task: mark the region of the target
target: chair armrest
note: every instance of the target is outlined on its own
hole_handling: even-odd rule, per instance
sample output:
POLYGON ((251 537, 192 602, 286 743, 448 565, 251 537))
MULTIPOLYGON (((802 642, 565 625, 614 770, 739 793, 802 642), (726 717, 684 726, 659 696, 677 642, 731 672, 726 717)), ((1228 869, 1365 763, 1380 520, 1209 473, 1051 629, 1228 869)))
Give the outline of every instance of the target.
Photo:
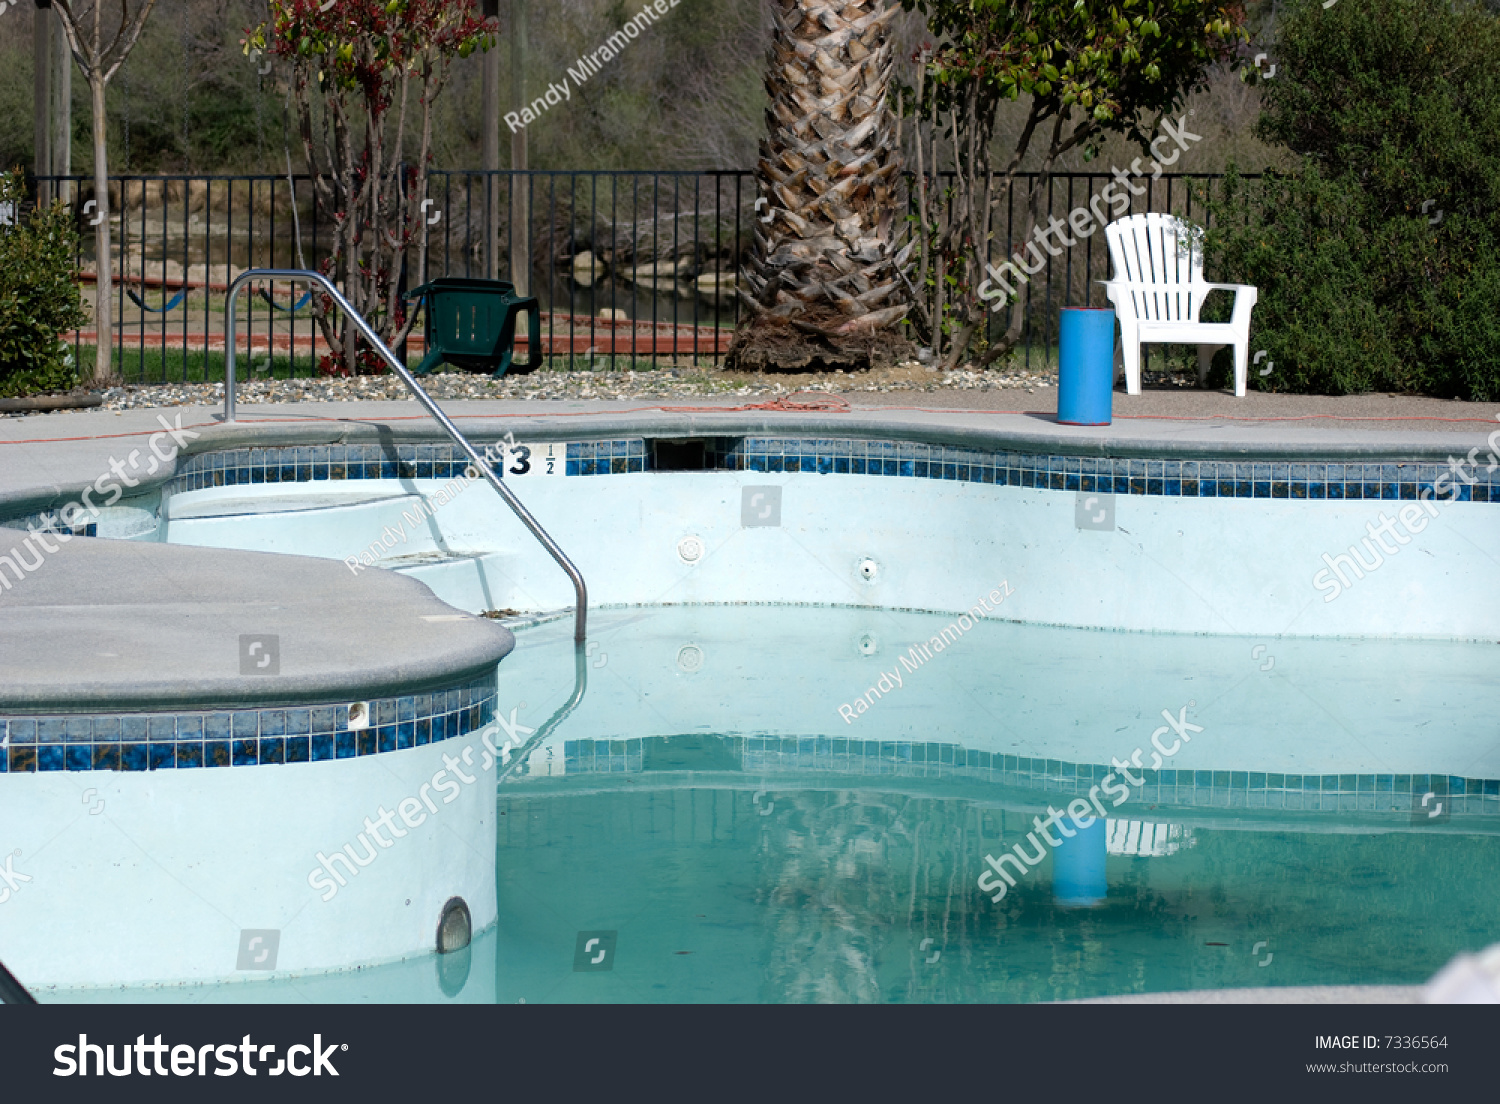
MULTIPOLYGON (((528 357, 523 369, 518 369, 516 374, 526 374, 538 367, 541 363, 540 316, 539 300, 535 297, 513 298, 507 305, 506 326, 510 325, 512 319, 521 311, 527 311, 528 331, 528 357)), ((510 346, 502 360, 499 374, 503 375, 514 367, 515 336, 513 331, 510 346)))
POLYGON ((1235 297, 1231 323, 1248 325, 1252 309, 1258 301, 1258 290, 1255 286, 1226 284, 1205 283, 1201 286, 1208 290, 1226 290, 1234 293, 1235 297))

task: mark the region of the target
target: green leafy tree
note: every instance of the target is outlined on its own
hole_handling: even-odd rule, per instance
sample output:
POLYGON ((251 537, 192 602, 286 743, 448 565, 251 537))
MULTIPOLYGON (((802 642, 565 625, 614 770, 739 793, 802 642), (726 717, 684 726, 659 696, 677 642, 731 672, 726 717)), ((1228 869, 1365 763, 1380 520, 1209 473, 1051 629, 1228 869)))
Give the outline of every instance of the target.
POLYGON ((79 236, 66 205, 59 202, 21 217, 26 195, 22 168, 0 176, 0 211, 6 224, 0 226, 0 398, 67 390, 78 384, 78 375, 60 335, 87 323, 73 269, 79 236))
MULTIPOLYGON (((426 239, 420 231, 428 206, 426 194, 432 143, 432 107, 446 83, 451 62, 494 44, 496 23, 477 16, 471 0, 270 0, 271 19, 247 34, 245 51, 262 51, 291 65, 298 126, 319 205, 337 225, 332 250, 320 266, 389 346, 401 342, 416 319, 399 298, 399 266, 415 241, 417 281, 425 279, 426 239), (407 141, 412 128, 418 133, 415 156, 407 165, 407 141)), ((314 296, 315 315, 333 354, 322 365, 324 372, 348 375, 382 371, 382 362, 360 342, 347 320, 335 314, 330 297, 314 296)))
MULTIPOLYGON (((1033 151, 1041 153, 1040 172, 1027 196, 1022 242, 1036 231, 1053 168, 1060 156, 1078 147, 1091 157, 1108 134, 1121 134, 1145 148, 1190 92, 1206 86, 1210 64, 1229 57, 1248 37, 1239 0, 989 0, 902 0, 904 7, 923 13, 936 40, 919 54, 920 70, 914 88, 901 89, 903 107, 916 120, 918 256, 914 320, 923 339, 946 352, 946 364, 955 366, 984 327, 986 315, 1007 302, 979 298, 987 265, 1003 259, 1010 243, 995 244, 992 213, 1005 208, 1022 162, 1033 151), (991 149, 999 103, 1029 97, 1028 113, 1014 148, 997 173, 991 149), (936 185, 940 169, 955 170, 952 187, 936 185)), ((1017 295, 1006 332, 980 357, 982 365, 1009 351, 1020 338, 1023 316, 1017 295)))
POLYGON ((1500 66, 1500 21, 1493 9, 1465 0, 1364 0, 1327 9, 1313 0, 1301 0, 1284 12, 1275 48, 1276 76, 1266 84, 1259 136, 1289 148, 1302 159, 1298 169, 1247 181, 1231 173, 1214 195, 1206 254, 1210 266, 1260 288, 1255 315, 1256 346, 1267 350, 1275 369, 1264 377, 1250 376, 1261 389, 1338 394, 1383 390, 1491 401, 1500 399, 1500 66))

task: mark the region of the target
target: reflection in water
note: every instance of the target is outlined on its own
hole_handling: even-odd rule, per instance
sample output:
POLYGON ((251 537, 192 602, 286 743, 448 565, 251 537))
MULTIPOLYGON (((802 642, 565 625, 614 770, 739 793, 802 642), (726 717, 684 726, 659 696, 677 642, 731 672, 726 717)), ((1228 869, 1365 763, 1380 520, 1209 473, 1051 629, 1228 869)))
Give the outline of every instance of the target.
MULTIPOLYGON (((801 1002, 879 1002, 883 996, 879 965, 886 957, 894 929, 923 925, 932 884, 932 855, 946 838, 962 839, 962 829, 920 817, 914 824, 903 818, 912 802, 879 794, 845 792, 803 793, 779 797, 777 807, 786 809, 783 819, 764 825, 760 843, 762 873, 756 899, 763 907, 768 959, 762 1000, 801 1002), (922 893, 922 916, 917 916, 919 883, 922 893), (922 855, 924 831, 929 836, 926 856, 922 855)), ((949 885, 947 897, 950 908, 956 886, 949 885)), ((948 882, 958 873, 950 864, 948 882)))
POLYGON ((501 931, 497 987, 501 999, 813 1002, 1012 1002, 1211 987, 1421 983, 1454 954, 1500 938, 1491 903, 1500 884, 1500 857, 1489 836, 1458 833, 1246 830, 1242 826, 1121 821, 1104 826, 1106 894, 1093 907, 1077 908, 1058 889, 1057 852, 1053 851, 996 906, 973 884, 986 854, 1030 831, 1032 813, 870 790, 644 789, 501 797, 513 837, 501 850, 501 931), (611 974, 569 974, 577 930, 619 930, 619 962, 611 974))
MULTIPOLYGON (((845 685, 867 685, 870 610, 684 609, 596 611, 590 625, 608 660, 585 662, 566 619, 526 631, 500 673, 501 695, 535 731, 503 767, 496 819, 498 927, 476 935, 470 960, 425 958, 340 976, 196 991, 194 999, 563 1002, 1018 1002, 1218 987, 1422 983, 1453 956, 1500 940, 1493 902, 1500 887, 1493 661, 1488 649, 1421 643, 1284 641, 1274 673, 1244 675, 1242 640, 1152 637, 1146 665, 1139 638, 987 623, 973 653, 951 652, 854 726, 844 726, 831 703, 845 685), (1138 746, 1188 682, 1213 728, 1140 786, 1095 835, 1048 846, 998 904, 976 884, 986 860, 1024 842, 1048 807, 1085 796, 1124 747, 1138 746), (608 969, 575 970, 579 933, 615 933, 608 969), (1423 789, 1443 783, 1443 820, 1412 813, 1423 789), (698 650, 690 671, 677 660, 688 645, 698 650), (1091 678, 1061 677, 1085 665, 1091 678)), ((879 613, 894 639, 921 639, 924 615, 879 613)))

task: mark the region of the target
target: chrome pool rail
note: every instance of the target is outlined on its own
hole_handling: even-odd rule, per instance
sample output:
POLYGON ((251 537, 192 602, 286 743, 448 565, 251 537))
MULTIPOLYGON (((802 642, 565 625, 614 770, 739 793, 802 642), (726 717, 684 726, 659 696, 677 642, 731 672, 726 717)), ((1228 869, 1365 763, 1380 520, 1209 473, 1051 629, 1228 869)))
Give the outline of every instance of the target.
POLYGON ((447 434, 471 460, 472 466, 488 480, 514 513, 568 576, 575 590, 575 641, 582 643, 586 637, 587 589, 581 573, 556 543, 485 461, 483 457, 425 391, 406 367, 378 336, 369 324, 324 275, 308 270, 278 269, 252 269, 232 280, 227 293, 226 322, 226 364, 224 424, 234 424, 236 411, 236 311, 238 291, 252 281, 305 282, 318 287, 328 294, 358 332, 382 358, 447 434))

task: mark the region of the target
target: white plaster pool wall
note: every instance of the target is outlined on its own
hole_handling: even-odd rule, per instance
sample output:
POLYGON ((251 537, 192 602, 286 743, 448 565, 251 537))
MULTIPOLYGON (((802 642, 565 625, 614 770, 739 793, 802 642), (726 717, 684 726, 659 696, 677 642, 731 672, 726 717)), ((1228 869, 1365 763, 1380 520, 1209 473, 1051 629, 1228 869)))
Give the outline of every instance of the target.
POLYGON ((496 922, 494 767, 481 769, 482 732, 430 745, 351 759, 308 763, 149 772, 58 772, 3 776, 6 793, 0 805, 0 838, 12 850, 12 870, 26 876, 0 905, 0 942, 7 966, 31 988, 268 979, 329 971, 424 954, 433 950, 442 907, 455 895, 467 902, 476 932, 496 922), (445 767, 444 754, 459 757, 472 745, 474 765, 462 768, 475 779, 449 804, 433 795, 437 812, 406 832, 327 901, 308 882, 318 858, 350 844, 363 856, 363 819, 395 808, 445 767), (242 929, 279 929, 280 945, 274 972, 236 970, 242 929))
MULTIPOLYGON (((1261 635, 1403 636, 1500 641, 1500 507, 1481 503, 1436 504, 1438 516, 1385 563, 1330 602, 1313 584, 1325 554, 1346 553, 1384 513, 1392 518, 1405 502, 1198 498, 1116 495, 1113 532, 1077 528, 1077 492, 852 475, 705 472, 517 479, 516 492, 584 573, 593 605, 722 602, 828 603, 953 611, 968 609, 1004 579, 1014 587, 1005 616, 1027 622, 1108 629, 1261 635), (781 526, 747 528, 741 524, 742 487, 781 487, 781 526), (706 552, 694 565, 678 558, 678 543, 698 537, 706 552), (863 579, 858 566, 867 558, 879 565, 873 582, 863 579)), ((486 485, 476 483, 386 553, 392 566, 443 550, 473 557, 408 568, 451 604, 476 612, 486 608, 553 609, 572 605, 567 579, 486 485)), ((162 536, 171 542, 289 552, 335 558, 358 555, 416 504, 413 498, 298 512, 175 519, 174 511, 211 512, 217 500, 238 511, 260 496, 327 493, 326 483, 215 488, 172 496, 162 536)), ((433 492, 446 481, 368 481, 370 493, 433 492)))
MULTIPOLYGON (((587 691, 565 730, 603 741, 678 734, 845 737, 857 741, 949 743, 976 751, 1103 765, 1141 748, 1148 768, 1164 709, 1204 730, 1182 742, 1170 731, 1158 734, 1173 769, 1285 772, 1299 774, 1440 773, 1479 778, 1500 778, 1494 718, 1500 713, 1499 647, 1436 641, 1282 639, 1256 650, 1254 638, 1165 636, 1156 638, 982 622, 911 670, 898 659, 948 623, 938 616, 845 609, 789 610, 777 607, 686 607, 669 609, 596 611, 591 622, 587 691), (852 721, 838 709, 867 697, 852 721)), ((571 623, 567 618, 518 632, 516 653, 500 668, 502 698, 523 696, 546 709, 567 699, 573 688, 571 623)), ((527 775, 562 774, 562 736, 554 736, 529 755, 527 775)))

